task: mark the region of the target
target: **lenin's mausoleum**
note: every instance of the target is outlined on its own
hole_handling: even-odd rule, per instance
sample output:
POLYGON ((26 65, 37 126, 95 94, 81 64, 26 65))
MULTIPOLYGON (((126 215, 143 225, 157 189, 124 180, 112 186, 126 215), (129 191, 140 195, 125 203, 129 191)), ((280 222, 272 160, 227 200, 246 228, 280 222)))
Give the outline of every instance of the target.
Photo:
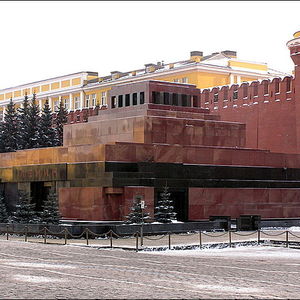
POLYGON ((12 210, 17 200, 17 189, 29 191, 36 202, 42 202, 51 186, 59 193, 59 208, 64 219, 103 221, 101 220, 124 220, 136 196, 143 197, 149 212, 153 215, 155 203, 164 186, 169 186, 179 221, 188 221, 206 219, 213 215, 225 215, 235 218, 242 214, 260 215, 264 218, 289 217, 300 217, 300 31, 287 43, 295 68, 293 76, 270 71, 266 65, 238 61, 234 50, 215 53, 206 57, 199 51, 192 52, 190 60, 167 65, 159 64, 146 64, 145 73, 139 75, 139 70, 125 73, 113 71, 110 78, 101 78, 89 71, 83 76, 91 76, 82 81, 80 73, 61 79, 55 78, 47 83, 41 82, 0 91, 4 101, 13 96, 17 104, 24 91, 36 92, 38 99, 51 98, 53 108, 57 97, 64 100, 69 109, 69 124, 64 126, 64 141, 61 147, 25 150, 0 154, 0 172, 1 186, 12 210), (100 109, 96 111, 90 104, 100 101, 100 109), (89 114, 86 122, 82 122, 83 111, 89 114), (55 89, 55 80, 59 83, 55 89))

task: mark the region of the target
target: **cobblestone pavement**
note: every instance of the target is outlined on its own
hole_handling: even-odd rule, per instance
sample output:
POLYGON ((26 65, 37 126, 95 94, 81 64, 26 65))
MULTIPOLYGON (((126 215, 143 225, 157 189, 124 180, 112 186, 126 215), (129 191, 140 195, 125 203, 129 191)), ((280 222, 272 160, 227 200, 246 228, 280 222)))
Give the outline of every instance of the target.
POLYGON ((140 252, 111 249, 101 249, 83 246, 47 244, 0 239, 0 298, 21 299, 53 299, 57 298, 72 299, 84 298, 93 299, 97 298, 120 299, 137 299, 154 298, 159 299, 192 298, 242 298, 246 299, 253 298, 292 298, 299 299, 300 291, 300 250, 290 248, 261 246, 257 247, 218 249, 176 251, 172 250, 161 252, 140 252))

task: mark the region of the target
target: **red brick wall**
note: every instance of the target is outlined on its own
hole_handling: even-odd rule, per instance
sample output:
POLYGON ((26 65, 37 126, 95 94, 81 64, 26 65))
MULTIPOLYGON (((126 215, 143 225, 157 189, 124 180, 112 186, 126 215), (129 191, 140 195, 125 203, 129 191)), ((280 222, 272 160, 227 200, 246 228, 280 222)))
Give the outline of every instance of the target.
POLYGON ((300 153, 300 126, 297 120, 299 113, 298 102, 299 98, 295 93, 295 80, 291 77, 285 77, 283 80, 276 78, 271 81, 265 79, 261 82, 244 83, 239 86, 235 85, 230 87, 214 88, 210 91, 204 89, 201 93, 201 103, 202 107, 209 108, 212 113, 220 114, 221 120, 227 121, 246 122, 246 147, 272 150, 271 152, 300 153), (234 87, 237 86, 238 96, 237 100, 233 99, 234 87), (291 91, 287 93, 287 86, 289 79, 291 82, 291 91), (254 97, 255 87, 256 83, 258 92, 257 97, 254 97), (227 89, 228 101, 224 101, 224 95, 227 89), (214 103, 214 95, 218 93, 218 101, 214 103), (278 82, 279 88, 279 93, 276 93, 276 81, 278 82), (266 86, 269 94, 265 95, 266 86), (205 93, 209 93, 208 101, 205 93), (247 94, 243 93, 247 88, 247 94))

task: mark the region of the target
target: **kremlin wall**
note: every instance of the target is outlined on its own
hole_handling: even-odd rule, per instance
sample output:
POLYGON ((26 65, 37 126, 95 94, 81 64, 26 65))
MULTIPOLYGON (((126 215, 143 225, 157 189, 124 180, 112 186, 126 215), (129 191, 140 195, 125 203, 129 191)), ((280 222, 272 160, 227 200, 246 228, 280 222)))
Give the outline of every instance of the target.
POLYGON ((64 144, 60 147, 24 150, 0 154, 0 169, 1 187, 9 201, 8 206, 12 211, 17 201, 16 193, 19 188, 29 192, 39 207, 51 188, 57 189, 60 209, 63 219, 103 221, 101 220, 124 220, 136 197, 143 198, 152 217, 157 199, 165 184, 169 187, 179 221, 207 220, 212 215, 225 215, 235 218, 243 214, 259 215, 263 218, 277 218, 300 217, 300 91, 300 33, 296 32, 292 40, 287 43, 295 68, 294 76, 286 76, 202 89, 193 84, 170 82, 152 79, 114 85, 107 95, 107 107, 91 111, 87 121, 74 120, 74 115, 69 114, 69 124, 64 126, 64 144))

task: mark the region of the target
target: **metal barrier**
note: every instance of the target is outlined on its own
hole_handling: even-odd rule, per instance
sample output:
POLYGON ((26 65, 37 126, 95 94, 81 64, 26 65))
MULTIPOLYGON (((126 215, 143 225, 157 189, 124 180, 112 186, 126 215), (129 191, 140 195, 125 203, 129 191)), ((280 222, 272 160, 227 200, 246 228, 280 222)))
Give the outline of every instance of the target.
POLYGON ((208 246, 212 244, 211 242, 219 244, 227 245, 232 248, 237 243, 253 241, 259 244, 266 241, 272 241, 289 247, 290 243, 295 243, 300 246, 300 236, 287 230, 278 232, 274 232, 259 230, 248 232, 227 231, 220 233, 213 232, 197 231, 190 233, 173 233, 169 232, 165 234, 157 235, 148 235, 141 237, 141 233, 138 231, 129 236, 121 236, 110 230, 104 233, 98 234, 87 228, 85 228, 80 235, 74 235, 66 228, 56 232, 50 230, 45 226, 40 231, 30 232, 28 225, 24 225, 23 230, 16 231, 12 230, 9 230, 9 224, 6 225, 6 230, 0 230, 0 234, 6 236, 6 240, 9 240, 10 235, 24 236, 24 241, 28 242, 30 237, 34 237, 37 239, 43 238, 43 243, 46 244, 54 237, 63 240, 63 244, 66 245, 73 240, 84 240, 87 246, 91 245, 91 240, 96 240, 95 244, 100 248, 117 248, 130 249, 137 251, 153 248, 152 249, 160 247, 170 250, 185 247, 193 247, 203 249, 204 245, 208 246), (128 244, 124 246, 124 240, 133 240, 132 245, 128 244), (189 241, 182 244, 184 237, 188 237, 189 241), (284 236, 278 240, 272 240, 272 238, 284 236), (139 239, 143 238, 143 242, 139 247, 139 239), (162 238, 167 238, 166 242, 162 244, 162 238), (267 239, 261 238, 263 236, 267 237, 267 239))

